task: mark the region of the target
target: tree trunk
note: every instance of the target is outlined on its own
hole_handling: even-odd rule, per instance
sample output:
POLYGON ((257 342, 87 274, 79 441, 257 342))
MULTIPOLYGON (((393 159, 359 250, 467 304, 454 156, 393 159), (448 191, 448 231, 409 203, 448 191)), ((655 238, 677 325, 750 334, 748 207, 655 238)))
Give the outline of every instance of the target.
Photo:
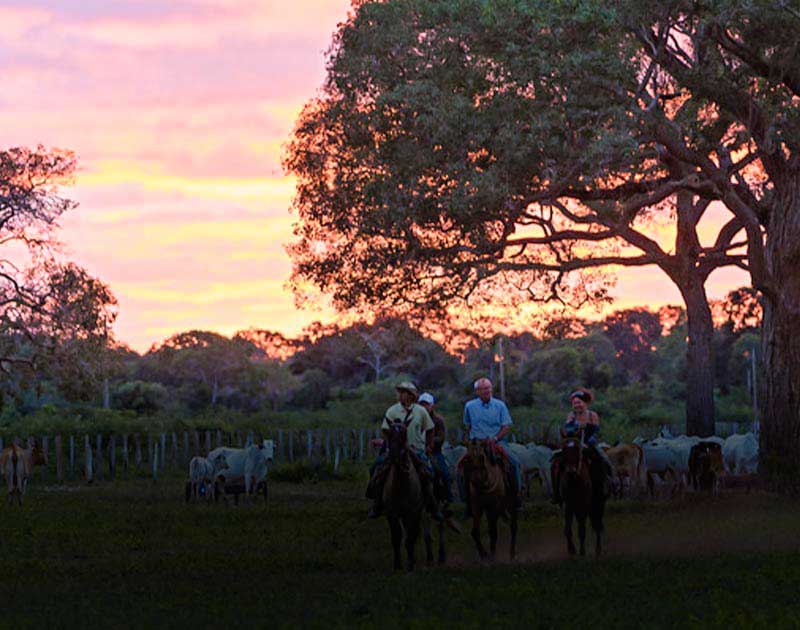
POLYGON ((691 275, 679 288, 683 296, 687 310, 688 335, 687 354, 686 430, 688 435, 707 437, 715 433, 714 376, 713 321, 702 278, 691 275))
POLYGON ((764 363, 763 388, 761 392, 760 470, 769 486, 781 492, 796 494, 800 491, 800 387, 800 190, 789 199, 789 203, 782 203, 773 210, 767 237, 767 262, 775 290, 773 295, 765 295, 762 331, 762 347, 764 363))

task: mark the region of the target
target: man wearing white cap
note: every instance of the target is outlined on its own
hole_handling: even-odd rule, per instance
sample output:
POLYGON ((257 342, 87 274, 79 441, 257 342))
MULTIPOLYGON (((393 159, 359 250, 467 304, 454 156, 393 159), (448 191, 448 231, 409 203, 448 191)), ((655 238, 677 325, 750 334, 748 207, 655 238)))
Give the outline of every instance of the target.
POLYGON ((452 489, 452 483, 449 468, 442 452, 442 448, 446 438, 446 427, 444 419, 435 409, 435 400, 433 395, 428 392, 423 392, 417 402, 427 410, 434 424, 431 458, 435 469, 437 470, 446 490, 446 500, 449 504, 453 500, 452 489))
MULTIPOLYGON (((413 383, 406 381, 400 383, 395 387, 399 401, 387 409, 381 428, 384 440, 388 440, 390 425, 399 422, 407 426, 407 444, 412 455, 412 459, 419 475, 427 509, 435 520, 445 520, 437 506, 432 488, 433 468, 426 454, 432 450, 434 424, 425 408, 417 403, 418 390, 413 383)), ((386 476, 387 468, 384 464, 386 460, 384 454, 380 452, 372 468, 372 476, 367 491, 367 497, 373 499, 374 503, 368 514, 368 518, 377 518, 381 514, 383 507, 382 502, 383 486, 386 476)))

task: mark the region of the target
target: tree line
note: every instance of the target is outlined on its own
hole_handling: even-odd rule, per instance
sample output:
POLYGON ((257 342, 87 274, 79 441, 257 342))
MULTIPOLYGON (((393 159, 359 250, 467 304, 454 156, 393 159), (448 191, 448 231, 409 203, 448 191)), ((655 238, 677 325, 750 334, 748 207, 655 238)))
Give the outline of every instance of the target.
MULTIPOLYGON (((94 373, 87 373, 88 356, 79 369, 44 373, 26 387, 11 381, 3 382, 4 405, 0 422, 11 423, 44 407, 65 409, 105 407, 145 417, 161 415, 188 418, 199 415, 235 413, 267 420, 288 411, 309 412, 323 425, 331 418, 342 422, 347 416, 354 427, 377 419, 393 399, 393 383, 408 378, 435 394, 440 406, 456 421, 477 377, 489 376, 510 407, 527 418, 531 414, 558 422, 567 411, 566 394, 580 384, 594 389, 601 416, 619 429, 683 422, 689 374, 686 351, 687 319, 683 308, 666 306, 656 311, 639 308, 619 310, 596 322, 575 317, 552 318, 536 335, 530 331, 486 336, 468 330, 454 331, 464 338, 456 351, 443 334, 426 334, 400 318, 387 318, 345 326, 312 324, 296 339, 270 331, 249 328, 230 337, 208 331, 189 331, 172 335, 141 355, 121 345, 108 345, 104 361, 94 363, 94 373)), ((752 353, 757 351, 761 310, 754 291, 742 287, 712 305, 717 323, 714 334, 716 393, 721 421, 752 421, 752 353)))

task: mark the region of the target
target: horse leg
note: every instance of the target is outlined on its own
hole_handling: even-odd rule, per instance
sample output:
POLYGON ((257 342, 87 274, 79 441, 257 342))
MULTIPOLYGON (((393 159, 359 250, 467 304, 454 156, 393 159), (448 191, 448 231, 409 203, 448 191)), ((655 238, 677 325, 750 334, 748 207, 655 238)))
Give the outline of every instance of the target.
POLYGON ((426 512, 422 517, 422 527, 426 551, 426 561, 429 566, 433 564, 432 538, 431 525, 431 518, 426 512))
POLYGON ((578 526, 579 546, 579 552, 581 556, 585 556, 586 552, 585 551, 586 525, 586 514, 578 514, 577 517, 578 526))
POLYGON ((393 551, 393 568, 396 572, 402 569, 402 564, 401 560, 400 549, 402 538, 402 529, 399 520, 395 517, 389 517, 389 521, 393 551))
POLYGON ((564 532, 566 539, 569 556, 575 556, 576 550, 573 540, 572 533, 573 511, 572 507, 565 501, 565 525, 564 532))
POLYGON ((406 536, 405 542, 407 557, 407 572, 413 572, 415 564, 415 545, 419 535, 420 525, 420 517, 418 514, 416 517, 412 516, 408 518, 404 519, 405 532, 406 536))
POLYGON ((488 525, 490 540, 490 556, 493 560, 496 554, 496 550, 498 534, 498 530, 497 523, 498 525, 499 512, 496 510, 491 510, 487 512, 488 525))
POLYGON ((446 560, 445 541, 445 527, 444 523, 438 523, 438 562, 440 565, 445 564, 446 560))
POLYGON ((602 538, 604 531, 604 525, 603 520, 604 516, 605 502, 601 497, 595 497, 592 503, 590 515, 591 524, 596 536, 595 555, 598 559, 602 551, 602 538))
POLYGON ((473 526, 471 532, 472 537, 476 545, 477 550, 481 559, 485 559, 488 555, 485 548, 483 546, 481 541, 480 524, 482 514, 478 508, 473 508, 473 526))
POLYGON ((516 510, 512 510, 510 521, 510 558, 512 561, 515 557, 516 549, 516 544, 518 521, 518 514, 516 510))

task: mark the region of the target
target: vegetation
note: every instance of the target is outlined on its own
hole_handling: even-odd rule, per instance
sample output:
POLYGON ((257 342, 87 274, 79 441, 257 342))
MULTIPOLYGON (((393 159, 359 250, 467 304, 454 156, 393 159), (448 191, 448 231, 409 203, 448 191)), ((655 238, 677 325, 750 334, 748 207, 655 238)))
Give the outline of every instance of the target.
MULTIPOLYGON (((343 327, 311 327, 301 339, 288 340, 278 335, 248 331, 229 338, 211 332, 193 331, 172 336, 142 356, 122 348, 108 349, 105 378, 95 378, 83 387, 67 386, 62 378, 44 376, 26 386, 6 380, 0 424, 0 434, 7 436, 67 432, 96 432, 179 431, 197 429, 243 430, 374 427, 395 398, 394 383, 406 378, 433 392, 451 427, 458 426, 475 378, 486 374, 495 380, 497 395, 504 395, 516 424, 541 426, 562 421, 568 408, 566 394, 578 385, 588 386, 598 394, 595 406, 601 417, 604 435, 611 440, 652 432, 660 424, 683 424, 682 404, 686 394, 686 320, 681 309, 667 307, 659 312, 636 309, 615 312, 597 323, 578 319, 554 320, 540 334, 524 333, 504 335, 503 379, 501 384, 497 352, 499 337, 467 336, 458 353, 397 318, 343 327), (108 407, 103 407, 106 390, 108 407)), ((752 422, 752 353, 757 346, 758 304, 752 292, 737 290, 714 307, 719 324, 715 332, 718 420, 728 422, 752 422)))
POLYGON ((678 504, 612 502, 608 510, 607 556, 600 560, 567 561, 558 513, 539 499, 527 506, 520 522, 520 559, 516 563, 479 564, 469 535, 448 534, 449 561, 445 568, 426 569, 423 564, 413 577, 392 574, 387 523, 364 520, 363 482, 271 483, 269 505, 229 507, 183 504, 183 480, 166 478, 159 481, 133 480, 109 484, 50 486, 32 483, 22 510, 1 507, 0 538, 13 553, 6 554, 0 600, 15 603, 4 610, 4 624, 15 627, 79 623, 96 627, 182 627, 209 622, 314 627, 483 627, 505 622, 536 627, 584 627, 588 618, 598 627, 634 628, 794 626, 800 612, 795 590, 800 574, 800 541, 796 527, 800 505, 768 495, 733 495, 714 500, 694 496, 678 504))

